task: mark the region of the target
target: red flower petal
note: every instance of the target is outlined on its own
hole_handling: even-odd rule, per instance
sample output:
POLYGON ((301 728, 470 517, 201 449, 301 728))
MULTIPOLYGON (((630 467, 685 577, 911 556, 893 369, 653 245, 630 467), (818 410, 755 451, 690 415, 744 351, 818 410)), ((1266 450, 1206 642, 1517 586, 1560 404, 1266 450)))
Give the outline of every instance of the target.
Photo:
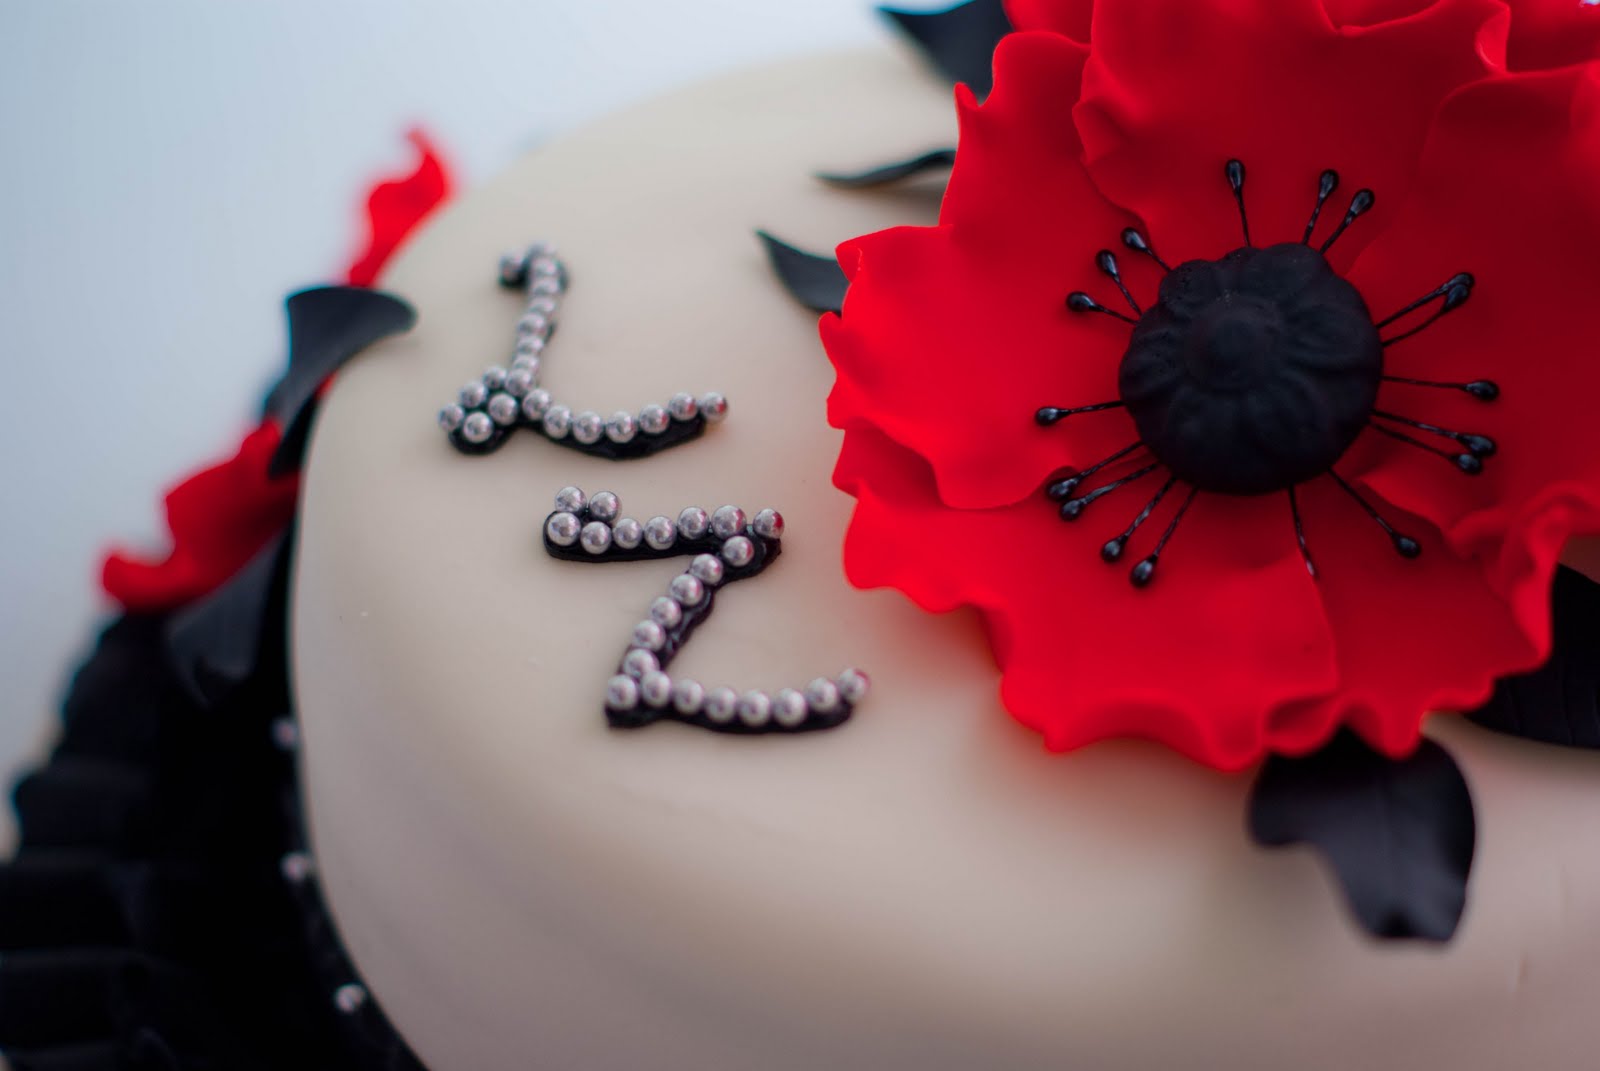
POLYGON ((1043 733, 1047 746, 1060 751, 1118 735, 1154 739, 1216 768, 1238 769, 1269 749, 1304 751, 1324 740, 1332 725, 1272 715, 1327 695, 1337 683, 1332 640, 1321 603, 1296 546, 1288 504, 1282 496, 1244 500, 1198 497, 1164 554, 1158 578, 1144 591, 1130 586, 1127 568, 1151 549, 1183 499, 1176 488, 1136 536, 1123 563, 1107 566, 1098 555, 1104 541, 1122 530, 1161 484, 1153 476, 1104 499, 1072 525, 1060 521, 1044 500, 977 512, 943 507, 926 464, 878 432, 860 428, 847 433, 834 482, 859 500, 844 547, 847 576, 859 587, 895 586, 929 611, 972 605, 984 614, 1004 676, 1001 699, 1016 718, 1043 733))
POLYGON ((1587 429, 1594 397, 1600 393, 1600 346, 1594 329, 1593 304, 1600 283, 1600 65, 1510 77, 1465 89, 1447 104, 1427 149, 1413 197, 1397 215, 1397 223, 1363 255, 1352 276, 1378 314, 1402 306, 1460 270, 1472 271, 1478 282, 1466 306, 1387 352, 1391 374, 1451 381, 1489 378, 1501 385, 1501 399, 1487 406, 1457 392, 1388 385, 1379 405, 1434 425, 1491 435, 1500 447, 1479 477, 1461 477, 1439 458, 1406 447, 1364 454, 1365 484, 1390 502, 1436 522, 1459 552, 1476 557, 1543 652, 1548 634, 1548 586, 1557 555, 1569 534, 1600 532, 1600 444, 1587 429))
POLYGON ((1407 191, 1427 132, 1439 104, 1451 90, 1499 69, 1508 19, 1500 0, 1442 0, 1412 17, 1367 27, 1336 28, 1320 0, 1144 0, 1138 3, 1101 3, 1095 11, 1093 56, 1087 66, 1076 118, 1091 173, 1107 198, 1138 213, 1150 227, 1150 240, 1172 260, 1218 257, 1241 244, 1238 217, 1223 179, 1223 161, 1236 156, 1248 165, 1247 198, 1253 239, 1262 245, 1300 239, 1314 199, 1317 177, 1325 167, 1339 170, 1347 184, 1328 213, 1338 219, 1354 189, 1367 186, 1377 193, 1377 207, 1334 248, 1335 266, 1346 264, 1393 216, 1407 191))
POLYGON ((403 241, 434 209, 448 198, 451 184, 449 174, 431 141, 421 129, 413 129, 406 135, 419 155, 416 167, 409 175, 380 182, 373 187, 366 201, 368 236, 363 250, 354 260, 347 272, 347 283, 357 286, 373 286, 383 268, 403 241))
POLYGON ((1582 0, 1508 0, 1513 12, 1508 50, 1509 64, 1515 70, 1547 69, 1593 61, 1600 57, 1600 5, 1582 0))
POLYGON ((1090 43, 1090 27, 1095 0, 1004 0, 1004 7, 1012 25, 1018 31, 1043 30, 1061 34, 1081 44, 1090 43))
POLYGON ((1043 433, 1032 418, 1039 406, 1092 404, 1116 398, 1116 365, 1126 345, 1127 329, 1108 318, 1070 313, 1062 304, 1069 291, 1095 283, 1094 258, 1130 220, 1101 200, 1078 163, 1079 147, 1069 118, 1086 51, 1057 34, 1010 34, 996 50, 996 86, 983 107, 960 91, 963 148, 950 182, 940 228, 898 228, 844 244, 839 259, 852 280, 841 319, 824 319, 823 336, 839 375, 828 413, 837 427, 871 424, 931 463, 944 501, 954 506, 981 508, 1012 503, 1032 494, 1051 473, 1068 464, 1087 465, 1137 438, 1123 414, 1087 419, 1080 433, 1068 436, 1043 433))

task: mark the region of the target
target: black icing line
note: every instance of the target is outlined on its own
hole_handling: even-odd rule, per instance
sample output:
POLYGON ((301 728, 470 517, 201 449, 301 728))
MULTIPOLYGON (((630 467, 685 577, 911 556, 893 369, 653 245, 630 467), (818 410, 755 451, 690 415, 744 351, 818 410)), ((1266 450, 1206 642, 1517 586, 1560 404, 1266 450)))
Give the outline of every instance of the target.
POLYGON ((939 148, 912 157, 856 172, 819 172, 816 177, 829 185, 844 189, 867 189, 894 184, 931 172, 949 170, 954 164, 957 151, 953 148, 939 148))
POLYGON ((1375 752, 1350 731, 1342 730, 1328 745, 1313 754, 1297 758, 1272 757, 1262 767, 1249 799, 1249 827, 1256 842, 1271 847, 1305 843, 1322 854, 1338 877, 1355 918, 1370 934, 1382 938, 1412 938, 1442 942, 1453 936, 1464 909, 1475 844, 1475 817, 1468 785, 1448 751, 1426 738, 1411 756, 1397 761, 1375 752))
POLYGON ((1527 674, 1500 679, 1488 703, 1467 715, 1473 722, 1495 731, 1545 743, 1588 749, 1600 749, 1600 585, 1575 570, 1562 567, 1557 570, 1552 589, 1552 653, 1541 667, 1527 674))
POLYGON ((943 11, 933 12, 908 11, 885 6, 878 9, 894 26, 914 43, 935 69, 951 82, 967 84, 980 98, 987 95, 992 85, 992 57, 999 40, 1013 29, 1000 0, 969 0, 943 11))
POLYGON ((756 232, 762 242, 773 271, 790 295, 805 307, 817 312, 840 312, 849 281, 835 259, 804 251, 781 240, 763 230, 756 232))
POLYGON ((302 462, 318 391, 325 381, 352 357, 381 339, 408 331, 417 318, 410 304, 377 290, 344 286, 304 289, 288 297, 285 303, 288 325, 289 352, 288 371, 268 400, 268 415, 276 419, 283 431, 282 439, 269 464, 269 476, 282 476, 297 470, 302 462))
POLYGON ((189 694, 203 707, 212 708, 267 668, 266 663, 283 642, 267 625, 282 620, 286 599, 293 534, 292 523, 222 586, 200 600, 171 615, 165 626, 165 645, 169 664, 189 694))

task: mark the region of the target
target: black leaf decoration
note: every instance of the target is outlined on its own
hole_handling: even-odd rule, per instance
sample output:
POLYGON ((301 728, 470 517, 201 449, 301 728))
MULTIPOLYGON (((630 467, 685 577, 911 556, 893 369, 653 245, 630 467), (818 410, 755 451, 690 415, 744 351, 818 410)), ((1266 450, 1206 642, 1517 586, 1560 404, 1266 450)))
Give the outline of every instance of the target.
POLYGON ((852 173, 820 172, 816 177, 830 185, 845 189, 865 189, 897 183, 932 171, 947 170, 955 163, 956 151, 953 147, 932 150, 911 158, 886 164, 863 171, 852 173))
POLYGON ((1263 765, 1249 800, 1249 826, 1256 841, 1268 847, 1307 843, 1322 853, 1337 874, 1356 918, 1373 936, 1447 941, 1455 931, 1463 911, 1475 844, 1475 819, 1468 785, 1447 750, 1426 739, 1410 757, 1395 761, 1372 750, 1351 731, 1344 730, 1317 753, 1299 758, 1272 757, 1263 765))
POLYGON ((269 474, 276 477, 297 471, 302 461, 318 390, 327 378, 354 355, 383 338, 409 330, 415 322, 415 312, 409 304, 386 293, 363 288, 336 286, 308 289, 290 295, 286 301, 289 344, 288 372, 268 398, 268 414, 276 419, 283 430, 283 438, 269 465, 269 474))
POLYGON ((1546 743, 1590 749, 1600 748, 1600 585, 1575 570, 1562 567, 1557 570, 1552 590, 1552 653, 1544 665, 1528 674, 1500 679, 1488 703, 1467 715, 1471 720, 1492 730, 1546 743))
POLYGON ((939 12, 915 12, 882 6, 879 10, 916 44, 940 73, 953 82, 966 84, 981 98, 989 93, 992 82, 992 58, 996 45, 1012 28, 1000 0, 969 0, 939 12))
POLYGON ((804 306, 818 312, 837 312, 841 310, 848 282, 836 259, 806 252, 788 244, 764 231, 757 231, 763 243, 773 270, 790 294, 804 306))
POLYGON ((284 620, 293 530, 292 523, 221 587, 171 616, 166 623, 166 648, 170 666, 194 699, 203 707, 214 707, 250 680, 286 680, 285 638, 265 626, 267 622, 284 620))

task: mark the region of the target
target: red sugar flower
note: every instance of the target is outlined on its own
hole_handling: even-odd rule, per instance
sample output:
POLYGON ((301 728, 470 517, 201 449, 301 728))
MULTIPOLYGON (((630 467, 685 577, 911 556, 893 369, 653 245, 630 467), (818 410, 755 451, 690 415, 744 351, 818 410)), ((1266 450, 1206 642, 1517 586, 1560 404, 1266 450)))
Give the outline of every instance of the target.
POLYGON ((1600 532, 1600 443, 1582 424, 1600 381, 1600 9, 1572 0, 1014 0, 987 103, 958 90, 961 145, 938 227, 889 229, 845 244, 839 258, 851 280, 842 316, 824 319, 823 337, 838 374, 829 419, 847 433, 834 479, 859 500, 844 551, 852 583, 898 588, 930 611, 973 605, 987 621, 1009 711, 1060 750, 1119 735, 1156 739, 1216 768, 1236 769, 1270 753, 1304 754, 1347 725, 1388 755, 1409 753, 1428 711, 1477 706, 1498 677, 1537 665, 1549 649, 1548 592, 1557 557, 1569 535, 1600 532))

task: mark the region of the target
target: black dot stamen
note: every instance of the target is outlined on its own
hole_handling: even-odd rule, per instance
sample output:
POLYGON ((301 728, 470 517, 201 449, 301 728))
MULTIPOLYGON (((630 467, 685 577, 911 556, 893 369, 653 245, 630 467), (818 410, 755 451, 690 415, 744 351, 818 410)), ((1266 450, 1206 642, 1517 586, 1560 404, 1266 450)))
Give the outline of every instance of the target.
POLYGON ((1403 558, 1414 559, 1421 554, 1421 546, 1417 541, 1397 531, 1360 493, 1335 471, 1330 469, 1328 475, 1348 494, 1358 503, 1367 514, 1389 537, 1396 550, 1403 558))
POLYGON ((1334 232, 1319 249, 1325 255, 1355 220, 1370 210, 1375 203, 1375 195, 1372 190, 1363 188, 1356 192, 1345 215, 1334 232))
POLYGON ((1063 501, 1059 509, 1059 514, 1063 520, 1070 521, 1078 519, 1089 505, 1101 498, 1162 468, 1158 462, 1145 466, 1128 475, 1094 489, 1082 495, 1063 501))
POLYGON ((1192 488, 1160 538, 1154 550, 1130 570, 1130 581, 1135 587, 1142 588, 1146 586, 1153 580, 1160 556, 1171 539, 1199 492, 1199 488, 1192 488))
POLYGON ((1082 291, 1076 291, 1068 295, 1066 305, 1071 311, 1079 313, 1097 313, 1111 316, 1131 325, 1136 325, 1137 321, 1118 311, 1106 307, 1097 302, 1092 296, 1082 291))
POLYGON ((1492 402, 1498 400, 1501 392, 1498 384, 1493 381, 1480 379, 1468 382, 1454 382, 1427 380, 1389 375, 1384 375, 1384 381, 1411 386, 1462 391, 1482 402, 1492 402))
POLYGON ((1142 315, 1143 311, 1139 304, 1132 295, 1121 276, 1119 265, 1114 253, 1109 250, 1101 250, 1096 257, 1096 263, 1100 271, 1109 277, 1117 287, 1137 317, 1142 315))
MULTIPOLYGON (((1442 296, 1444 301, 1429 317, 1416 327, 1383 341, 1386 348, 1421 333, 1440 319, 1464 305, 1471 297, 1474 285, 1471 274, 1462 273, 1444 287, 1422 300, 1423 305, 1442 296), (1465 278, 1464 282, 1456 281, 1465 278)), ((1384 322, 1381 327, 1408 311, 1421 305, 1415 305, 1384 322)))
POLYGON ((1305 230, 1302 244, 1309 246, 1325 203, 1338 188, 1340 177, 1337 171, 1330 169, 1323 172, 1319 180, 1318 196, 1305 230))
POLYGON ((1145 236, 1138 230, 1134 228, 1125 228, 1121 234, 1121 240, 1127 248, 1151 259, 1165 271, 1170 273, 1173 269, 1158 254, 1145 236))
POLYGON ((1120 559, 1129 541, 1137 531, 1148 519, 1177 482, 1177 477, 1170 477, 1123 532, 1103 545, 1101 552, 1102 559, 1108 563, 1114 563, 1120 559))
POLYGON ((1381 410, 1374 409, 1373 415, 1378 418, 1451 439, 1466 448, 1468 452, 1481 458, 1491 457, 1496 453, 1497 445, 1493 439, 1482 434, 1455 431, 1427 423, 1418 421, 1381 410))
POLYGON ((1462 472, 1468 475, 1479 475, 1483 469, 1482 457, 1472 453, 1454 453, 1375 422, 1368 426, 1378 432, 1395 440, 1436 455, 1451 462, 1462 472))
POLYGON ((1237 204, 1245 246, 1253 248, 1244 197, 1244 189, 1246 174, 1245 165, 1239 159, 1230 159, 1225 166, 1225 175, 1237 204))
POLYGON ((1470 273, 1462 272, 1383 320, 1375 325, 1381 329, 1389 326, 1403 317, 1442 297, 1446 297, 1452 290, 1462 287, 1469 289, 1475 285, 1475 279, 1470 273))
POLYGON ((1042 407, 1035 412, 1035 420, 1040 426, 1049 427, 1070 416, 1116 409, 1125 407, 1125 402, 1118 400, 1071 408, 1042 407))
POLYGON ((1137 441, 1089 467, 1053 482, 1047 487, 1047 497, 1058 502, 1071 498, 1084 481, 1144 446, 1143 441, 1137 441))

